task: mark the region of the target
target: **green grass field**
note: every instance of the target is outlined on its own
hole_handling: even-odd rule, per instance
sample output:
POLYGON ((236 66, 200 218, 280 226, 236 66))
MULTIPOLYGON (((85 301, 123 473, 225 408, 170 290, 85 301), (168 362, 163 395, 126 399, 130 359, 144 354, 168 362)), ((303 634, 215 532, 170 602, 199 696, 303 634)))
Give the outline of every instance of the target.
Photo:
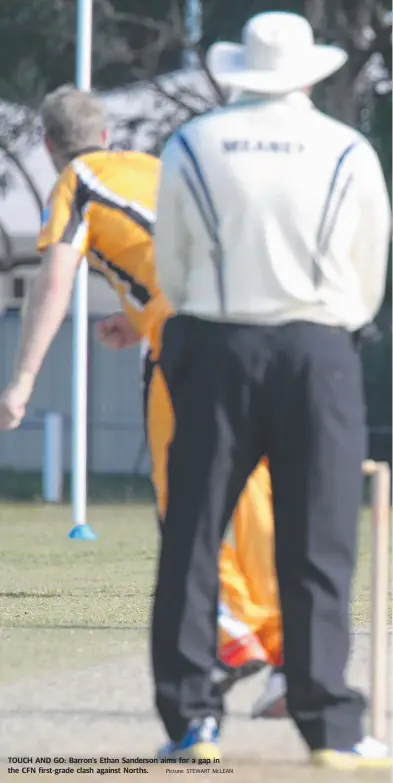
MULTIPOLYGON (((0 631, 1 656, 0 661, 0 682, 10 683, 28 676, 87 666, 106 659, 128 655, 140 650, 147 633, 158 540, 152 503, 135 502, 131 504, 92 505, 89 510, 89 522, 100 537, 96 542, 71 541, 67 536, 71 523, 70 509, 66 506, 58 507, 33 504, 0 504, 0 556, 1 560, 0 593, 1 624, 0 631)), ((362 519, 358 568, 354 588, 353 616, 355 624, 366 626, 370 619, 370 556, 369 513, 365 512, 362 519)))

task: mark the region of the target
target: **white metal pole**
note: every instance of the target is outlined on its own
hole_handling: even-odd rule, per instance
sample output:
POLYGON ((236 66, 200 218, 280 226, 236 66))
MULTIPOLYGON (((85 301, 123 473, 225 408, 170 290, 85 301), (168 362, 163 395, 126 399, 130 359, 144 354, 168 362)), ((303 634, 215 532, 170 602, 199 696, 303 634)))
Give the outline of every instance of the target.
POLYGON ((372 736, 382 742, 386 742, 388 724, 387 717, 390 706, 388 689, 389 673, 388 616, 389 612, 390 564, 389 546, 390 542, 390 520, 391 472, 388 463, 378 463, 372 479, 372 563, 371 624, 371 693, 370 704, 371 728, 372 736))
MULTIPOLYGON (((87 348, 88 340, 88 266, 84 258, 77 274, 75 286, 73 308, 73 358, 72 391, 72 492, 73 520, 75 528, 86 526, 87 478, 87 370, 88 352, 87 348)), ((76 61, 76 86, 81 89, 91 90, 92 31, 93 11, 93 0, 77 0, 76 61)))
POLYGON ((184 52, 183 60, 185 68, 198 68, 199 64, 198 56, 194 48, 199 44, 202 37, 202 5, 201 0, 185 0, 185 18, 186 46, 184 52))

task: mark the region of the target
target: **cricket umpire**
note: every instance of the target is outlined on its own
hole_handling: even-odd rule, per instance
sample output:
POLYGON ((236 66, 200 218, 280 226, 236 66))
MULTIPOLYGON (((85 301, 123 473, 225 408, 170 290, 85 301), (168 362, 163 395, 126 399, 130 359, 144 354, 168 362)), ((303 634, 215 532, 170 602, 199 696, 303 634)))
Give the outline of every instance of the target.
POLYGON ((210 49, 208 61, 215 79, 232 92, 231 104, 194 120, 172 136, 164 152, 156 230, 156 255, 160 286, 177 313, 164 327, 161 363, 177 421, 168 463, 168 502, 155 596, 152 647, 157 706, 170 740, 163 753, 217 757, 222 708, 220 695, 210 675, 215 659, 219 546, 241 490, 263 454, 270 459, 276 524, 276 557, 284 630, 284 655, 289 711, 310 750, 312 762, 329 766, 382 766, 390 763, 385 746, 363 736, 364 697, 347 686, 343 675, 348 661, 350 588, 356 556, 357 521, 362 497, 361 464, 366 452, 365 413, 359 352, 355 335, 375 318, 384 294, 390 229, 390 207, 380 163, 370 143, 357 132, 317 111, 310 99, 311 87, 339 69, 347 59, 340 48, 316 45, 306 19, 286 13, 263 13, 251 19, 244 28, 242 44, 217 43, 210 49))

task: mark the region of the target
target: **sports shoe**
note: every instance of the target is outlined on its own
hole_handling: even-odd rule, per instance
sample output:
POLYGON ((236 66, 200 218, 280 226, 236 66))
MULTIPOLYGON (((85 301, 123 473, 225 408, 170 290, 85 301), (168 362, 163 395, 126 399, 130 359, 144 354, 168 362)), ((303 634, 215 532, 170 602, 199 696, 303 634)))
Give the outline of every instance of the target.
POLYGON ((221 641, 218 650, 218 658, 217 663, 212 672, 212 681, 218 685, 222 694, 226 693, 235 683, 260 671, 267 663, 267 654, 257 636, 251 631, 245 622, 236 618, 229 607, 221 601, 218 608, 218 623, 220 631, 220 636, 229 641, 221 641))
POLYGON ((246 668, 248 666, 257 670, 263 667, 266 663, 267 655, 259 640, 254 633, 250 632, 240 637, 220 645, 218 653, 220 662, 225 666, 229 668, 236 669, 246 668))
POLYGON ((251 718, 281 719, 288 717, 286 698, 287 689, 286 684, 286 679, 282 669, 277 667, 272 669, 265 686, 264 690, 253 706, 251 712, 251 718))
POLYGON ((328 749, 320 750, 312 752, 311 757, 311 762, 313 765, 342 771, 349 771, 365 769, 391 769, 393 766, 393 759, 389 753, 388 747, 375 739, 367 736, 350 751, 344 751, 328 749))
POLYGON ((247 645, 246 640, 236 640, 220 648, 220 660, 218 660, 212 672, 211 677, 212 681, 218 684, 221 692, 224 696, 234 684, 259 672, 267 665, 263 649, 256 638, 254 638, 259 646, 251 644, 247 645))
POLYGON ((218 685, 219 688, 222 695, 227 694, 230 689, 237 683, 259 672, 266 665, 257 661, 248 663, 241 667, 233 668, 226 666, 219 661, 218 660, 211 674, 211 680, 218 685))
POLYGON ((170 742, 158 751, 157 758, 162 762, 166 759, 171 761, 183 759, 192 760, 207 760, 220 762, 220 753, 218 744, 219 732, 217 721, 212 717, 208 717, 203 719, 196 719, 192 721, 182 739, 178 742, 170 742))

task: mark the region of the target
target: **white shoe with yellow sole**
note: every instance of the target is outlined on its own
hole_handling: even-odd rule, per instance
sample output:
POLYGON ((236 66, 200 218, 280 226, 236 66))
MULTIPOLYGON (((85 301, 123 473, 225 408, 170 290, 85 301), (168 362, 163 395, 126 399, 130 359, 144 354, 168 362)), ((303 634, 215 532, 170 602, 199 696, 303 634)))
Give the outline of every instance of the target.
POLYGON ((311 753, 311 762, 313 765, 342 771, 349 771, 367 769, 374 770, 393 769, 393 759, 387 746, 371 737, 366 737, 350 751, 344 751, 329 749, 318 750, 311 753))

